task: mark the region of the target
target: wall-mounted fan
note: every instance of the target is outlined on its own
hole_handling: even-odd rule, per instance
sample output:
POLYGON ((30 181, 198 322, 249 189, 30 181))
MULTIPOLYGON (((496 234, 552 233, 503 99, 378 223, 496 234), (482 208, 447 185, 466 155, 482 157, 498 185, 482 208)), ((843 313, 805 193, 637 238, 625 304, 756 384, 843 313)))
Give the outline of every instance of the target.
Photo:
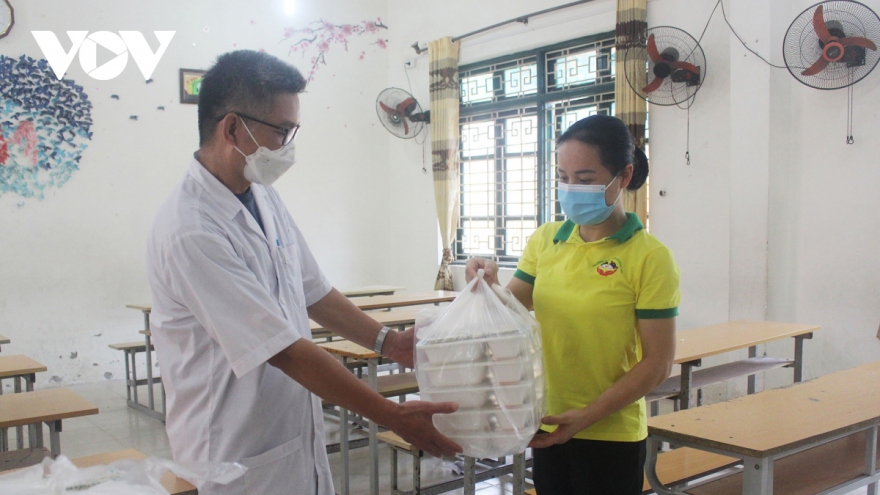
POLYGON ((694 37, 683 30, 669 26, 659 26, 647 30, 642 42, 627 51, 625 62, 627 81, 636 94, 650 103, 664 106, 685 104, 689 106, 706 77, 706 59, 702 48, 694 37))
POLYGON ((397 88, 387 88, 380 93, 376 101, 376 108, 377 114, 384 127, 397 137, 404 139, 410 139, 422 132, 426 123, 430 123, 430 111, 423 111, 415 98, 403 89, 397 88))
POLYGON ((844 88, 856 83, 868 75, 878 63, 880 56, 877 46, 880 41, 880 19, 874 11, 861 3, 849 0, 833 0, 817 4, 807 9, 794 19, 785 35, 783 51, 785 64, 792 75, 800 82, 813 88, 829 90, 844 88))

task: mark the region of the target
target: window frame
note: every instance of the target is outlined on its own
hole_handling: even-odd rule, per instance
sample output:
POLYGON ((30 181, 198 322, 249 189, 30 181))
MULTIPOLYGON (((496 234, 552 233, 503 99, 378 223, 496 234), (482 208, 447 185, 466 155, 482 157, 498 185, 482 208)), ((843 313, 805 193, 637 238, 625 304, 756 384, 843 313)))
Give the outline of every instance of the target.
MULTIPOLYGON (((491 71, 494 79, 499 76, 504 81, 504 70, 519 66, 515 63, 522 59, 533 58, 536 65, 537 92, 520 96, 504 96, 504 84, 493 88, 493 97, 499 100, 459 104, 460 129, 472 119, 479 121, 479 117, 496 117, 485 120, 495 120, 495 149, 504 148, 503 136, 499 136, 499 122, 505 122, 504 116, 508 112, 521 117, 535 115, 537 119, 536 173, 537 200, 535 220, 537 228, 548 221, 555 221, 563 216, 557 201, 549 206, 547 195, 549 181, 555 181, 555 170, 550 168, 553 163, 552 151, 547 145, 550 132, 555 134, 555 129, 547 131, 547 113, 554 110, 547 105, 557 102, 571 102, 611 94, 612 98, 594 102, 597 107, 604 107, 612 114, 616 81, 615 64, 611 55, 615 49, 615 32, 614 30, 464 65, 458 68, 460 80, 491 71), (548 67, 547 54, 583 45, 599 43, 599 50, 607 53, 608 66, 601 71, 608 72, 607 81, 593 84, 577 84, 561 89, 548 91, 548 67), (476 69, 495 66, 493 70, 471 73, 476 69)), ((453 252, 453 265, 463 265, 470 256, 491 256, 500 266, 515 267, 521 255, 504 254, 507 219, 524 220, 525 216, 512 217, 507 215, 506 187, 496 187, 494 214, 487 217, 465 216, 465 185, 463 167, 461 167, 459 182, 460 192, 459 218, 453 252), (463 221, 500 220, 494 227, 494 255, 464 253, 463 248, 463 221)), ((504 161, 512 156, 496 153, 486 159, 495 162, 496 185, 506 185, 504 161)), ((462 145, 458 153, 462 164, 466 161, 462 145)))

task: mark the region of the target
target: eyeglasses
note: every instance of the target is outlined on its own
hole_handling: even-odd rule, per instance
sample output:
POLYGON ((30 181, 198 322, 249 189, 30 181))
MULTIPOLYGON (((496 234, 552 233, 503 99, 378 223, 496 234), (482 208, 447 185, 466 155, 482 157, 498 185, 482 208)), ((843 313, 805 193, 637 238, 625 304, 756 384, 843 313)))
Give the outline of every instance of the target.
MULTIPOLYGON (((285 135, 282 142, 282 146, 286 146, 293 141, 301 125, 297 123, 294 127, 290 128, 283 127, 263 121, 245 114, 238 112, 230 112, 242 118, 254 121, 279 131, 285 135)), ((219 121, 225 117, 225 115, 216 119, 219 121)))

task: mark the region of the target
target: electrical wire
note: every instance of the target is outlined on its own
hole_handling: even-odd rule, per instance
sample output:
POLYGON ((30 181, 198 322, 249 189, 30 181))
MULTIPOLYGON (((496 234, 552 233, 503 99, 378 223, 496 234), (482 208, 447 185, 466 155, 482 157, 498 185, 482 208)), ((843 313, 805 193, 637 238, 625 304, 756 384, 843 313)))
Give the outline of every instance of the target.
POLYGON ((766 64, 774 68, 783 69, 787 69, 786 65, 777 65, 772 63, 766 59, 756 51, 749 47, 746 43, 735 30, 729 20, 728 20, 724 6, 723 0, 718 0, 712 12, 707 20, 706 24, 700 37, 698 40, 698 44, 700 43, 708 27, 710 22, 720 4, 721 7, 722 15, 725 22, 730 30, 739 41, 745 49, 753 54, 766 64))

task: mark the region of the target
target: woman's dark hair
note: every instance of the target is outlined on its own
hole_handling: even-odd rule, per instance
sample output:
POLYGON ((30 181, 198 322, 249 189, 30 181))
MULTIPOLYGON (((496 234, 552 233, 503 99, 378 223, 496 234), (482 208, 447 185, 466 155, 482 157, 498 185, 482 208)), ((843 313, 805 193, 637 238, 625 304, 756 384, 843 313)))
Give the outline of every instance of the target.
POLYGON ((570 140, 574 140, 598 147, 602 163, 614 176, 620 175, 627 164, 633 164, 633 175, 627 189, 633 191, 638 189, 644 184, 649 170, 647 157, 642 150, 634 147, 632 138, 629 129, 620 119, 611 116, 596 114, 578 121, 567 129, 557 140, 557 147, 570 140))
POLYGON ((203 77, 199 94, 198 113, 200 145, 209 142, 217 125, 217 119, 233 111, 239 111, 259 118, 270 111, 276 95, 286 93, 298 94, 305 90, 307 81, 296 68, 271 55, 251 50, 238 50, 221 55, 203 77))

